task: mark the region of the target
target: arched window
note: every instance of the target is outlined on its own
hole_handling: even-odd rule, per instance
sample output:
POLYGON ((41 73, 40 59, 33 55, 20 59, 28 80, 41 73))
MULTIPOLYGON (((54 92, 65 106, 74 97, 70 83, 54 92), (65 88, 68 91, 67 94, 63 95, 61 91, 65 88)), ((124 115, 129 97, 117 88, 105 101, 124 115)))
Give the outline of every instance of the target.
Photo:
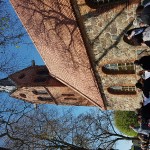
POLYGON ((114 64, 106 64, 106 65, 102 67, 103 72, 107 74, 134 74, 135 72, 135 67, 134 63, 118 63, 114 64))
POLYGON ((74 96, 74 94, 62 94, 62 96, 74 96))
POLYGON ((22 93, 18 94, 23 98, 26 98, 26 95, 22 93))
POLYGON ((42 94, 47 95, 48 94, 47 91, 43 90, 33 90, 32 93, 36 95, 39 95, 41 94, 44 95, 42 94))
POLYGON ((23 79, 25 76, 25 74, 23 73, 18 76, 19 79, 23 79))
POLYGON ((47 78, 43 78, 39 77, 35 79, 34 78, 34 82, 46 82, 47 78))
POLYGON ((37 73, 38 75, 49 76, 49 72, 48 69, 40 69, 42 70, 38 70, 37 73))
POLYGON ((62 94, 63 97, 64 95, 64 100, 77 100, 77 99, 74 94, 69 93, 67 94, 62 94))
POLYGON ((65 100, 77 100, 77 98, 67 97, 65 98, 63 99, 65 100))
POLYGON ((112 94, 125 95, 132 95, 136 94, 136 87, 134 86, 113 86, 108 88, 108 92, 112 94))
POLYGON ((53 102, 51 101, 53 101, 51 97, 38 97, 37 96, 38 100, 45 101, 53 102))

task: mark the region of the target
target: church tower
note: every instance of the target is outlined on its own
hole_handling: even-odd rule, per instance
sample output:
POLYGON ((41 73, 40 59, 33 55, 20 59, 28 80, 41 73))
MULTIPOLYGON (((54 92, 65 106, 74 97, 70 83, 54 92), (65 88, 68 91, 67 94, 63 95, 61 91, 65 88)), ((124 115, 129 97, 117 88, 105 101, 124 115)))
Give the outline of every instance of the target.
POLYGON ((29 67, 10 75, 8 78, 2 79, 0 81, 0 91, 4 91, 10 93, 10 96, 19 99, 30 102, 30 103, 39 104, 47 104, 66 105, 72 105, 81 106, 79 105, 88 106, 93 106, 93 104, 85 98, 64 84, 59 81, 50 74, 46 66, 42 66, 34 65, 34 62, 33 65, 29 67))

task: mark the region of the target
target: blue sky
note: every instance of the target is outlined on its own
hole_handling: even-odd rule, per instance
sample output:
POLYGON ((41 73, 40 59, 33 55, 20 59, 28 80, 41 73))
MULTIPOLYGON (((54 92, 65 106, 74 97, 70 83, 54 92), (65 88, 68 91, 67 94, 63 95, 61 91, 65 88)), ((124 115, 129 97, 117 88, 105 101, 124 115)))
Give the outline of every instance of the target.
MULTIPOLYGON (((10 45, 7 49, 8 52, 9 50, 9 55, 12 52, 16 52, 18 58, 19 58, 18 60, 20 64, 20 69, 22 69, 31 65, 31 60, 35 60, 36 64, 39 65, 43 65, 44 63, 42 59, 32 42, 29 36, 27 36, 23 39, 25 44, 16 43, 18 44, 14 45, 10 45), (25 43, 30 43, 28 44, 25 43)), ((131 142, 127 141, 122 141, 124 142, 118 142, 116 146, 117 149, 122 150, 129 150, 131 147, 131 142)), ((74 111, 77 115, 84 112, 89 111, 90 108, 91 110, 91 107, 73 107, 74 111)), ((51 107, 56 109, 59 110, 72 108, 70 107, 63 106, 48 105, 47 107, 51 108, 51 107)), ((11 4, 7 1, 7 6, 5 8, 6 9, 14 15, 15 18, 16 16, 16 15, 12 7, 11 8, 11 4)), ((0 78, 6 77, 7 75, 8 74, 0 73, 0 78)), ((18 25, 20 24, 21 26, 21 23, 20 23, 16 25, 20 26, 18 25)), ((92 108, 95 109, 99 109, 97 108, 92 108)), ((0 95, 2 96, 2 92, 0 95)), ((5 11, 4 9, 2 10, 5 11)), ((13 100, 15 100, 14 98, 13 100)), ((24 30, 25 32, 25 29, 24 30)))
POLYGON ((130 150, 131 148, 132 142, 130 141, 121 141, 117 143, 116 148, 120 150, 130 150))

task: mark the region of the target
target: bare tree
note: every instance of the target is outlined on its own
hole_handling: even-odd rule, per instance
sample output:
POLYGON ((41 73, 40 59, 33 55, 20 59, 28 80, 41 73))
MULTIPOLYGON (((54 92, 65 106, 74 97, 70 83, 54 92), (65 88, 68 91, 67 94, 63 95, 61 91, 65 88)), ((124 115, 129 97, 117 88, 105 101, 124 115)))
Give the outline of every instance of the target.
POLYGON ((18 47, 20 42, 22 42, 22 37, 26 35, 26 33, 22 25, 16 15, 13 11, 12 9, 11 11, 10 4, 8 2, 4 1, 3 1, 1 2, 0 3, 0 11, 4 13, 1 13, 0 16, 0 50, 1 50, 0 52, 3 52, 7 50, 7 48, 6 47, 13 45, 17 48, 18 47), (5 47, 6 49, 4 49, 5 47))
POLYGON ((16 136, 14 136, 14 129, 11 127, 13 127, 20 122, 20 119, 28 113, 33 111, 34 110, 32 105, 28 103, 28 104, 22 101, 15 102, 17 101, 9 98, 7 97, 9 96, 3 97, 1 95, 0 108, 0 136, 1 146, 5 146, 5 144, 8 139, 12 141, 15 141, 22 140, 16 136))
POLYGON ((6 1, 0 1, 0 11, 4 13, 0 13, 0 61, 0 72, 3 73, 9 74, 13 72, 17 71, 23 63, 18 63, 24 60, 24 57, 19 55, 18 53, 20 46, 24 46, 22 45, 26 44, 26 46, 30 45, 26 40, 26 38, 27 34, 20 21, 16 14, 13 11, 15 10, 11 9, 11 5, 6 1))
POLYGON ((23 115, 19 115, 19 117, 10 123, 10 121, 5 122, 5 126, 4 130, 8 132, 3 132, 0 137, 5 136, 6 140, 6 144, 5 146, 9 145, 8 148, 15 149, 46 149, 52 150, 59 149, 66 150, 72 149, 70 150, 83 149, 81 150, 98 149, 103 148, 108 150, 114 147, 117 141, 124 140, 131 140, 135 138, 125 136, 118 132, 114 127, 112 117, 112 112, 100 112, 102 111, 94 112, 92 111, 86 114, 82 114, 78 116, 73 115, 71 111, 68 111, 64 113, 59 113, 55 110, 49 110, 47 111, 43 108, 39 108, 35 111, 24 111, 23 115))

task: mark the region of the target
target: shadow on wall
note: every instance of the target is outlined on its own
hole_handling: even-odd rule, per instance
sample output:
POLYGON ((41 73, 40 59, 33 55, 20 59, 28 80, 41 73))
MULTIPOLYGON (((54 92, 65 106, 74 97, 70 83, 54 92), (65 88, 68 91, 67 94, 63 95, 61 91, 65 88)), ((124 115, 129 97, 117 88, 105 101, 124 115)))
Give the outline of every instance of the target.
POLYGON ((107 7, 111 5, 111 6, 114 5, 119 4, 119 5, 123 3, 124 4, 129 5, 129 0, 103 0, 105 1, 99 0, 85 0, 86 6, 87 4, 90 8, 97 9, 101 7, 102 8, 103 7, 107 7))
POLYGON ((121 6, 125 8, 126 8, 133 4, 137 4, 141 2, 141 0, 131 0, 133 1, 127 0, 103 0, 105 1, 99 0, 85 0, 85 5, 89 6, 91 9, 95 9, 95 11, 90 12, 85 15, 88 15, 89 17, 92 16, 98 16, 100 14, 110 11, 112 9, 117 8, 121 6))

